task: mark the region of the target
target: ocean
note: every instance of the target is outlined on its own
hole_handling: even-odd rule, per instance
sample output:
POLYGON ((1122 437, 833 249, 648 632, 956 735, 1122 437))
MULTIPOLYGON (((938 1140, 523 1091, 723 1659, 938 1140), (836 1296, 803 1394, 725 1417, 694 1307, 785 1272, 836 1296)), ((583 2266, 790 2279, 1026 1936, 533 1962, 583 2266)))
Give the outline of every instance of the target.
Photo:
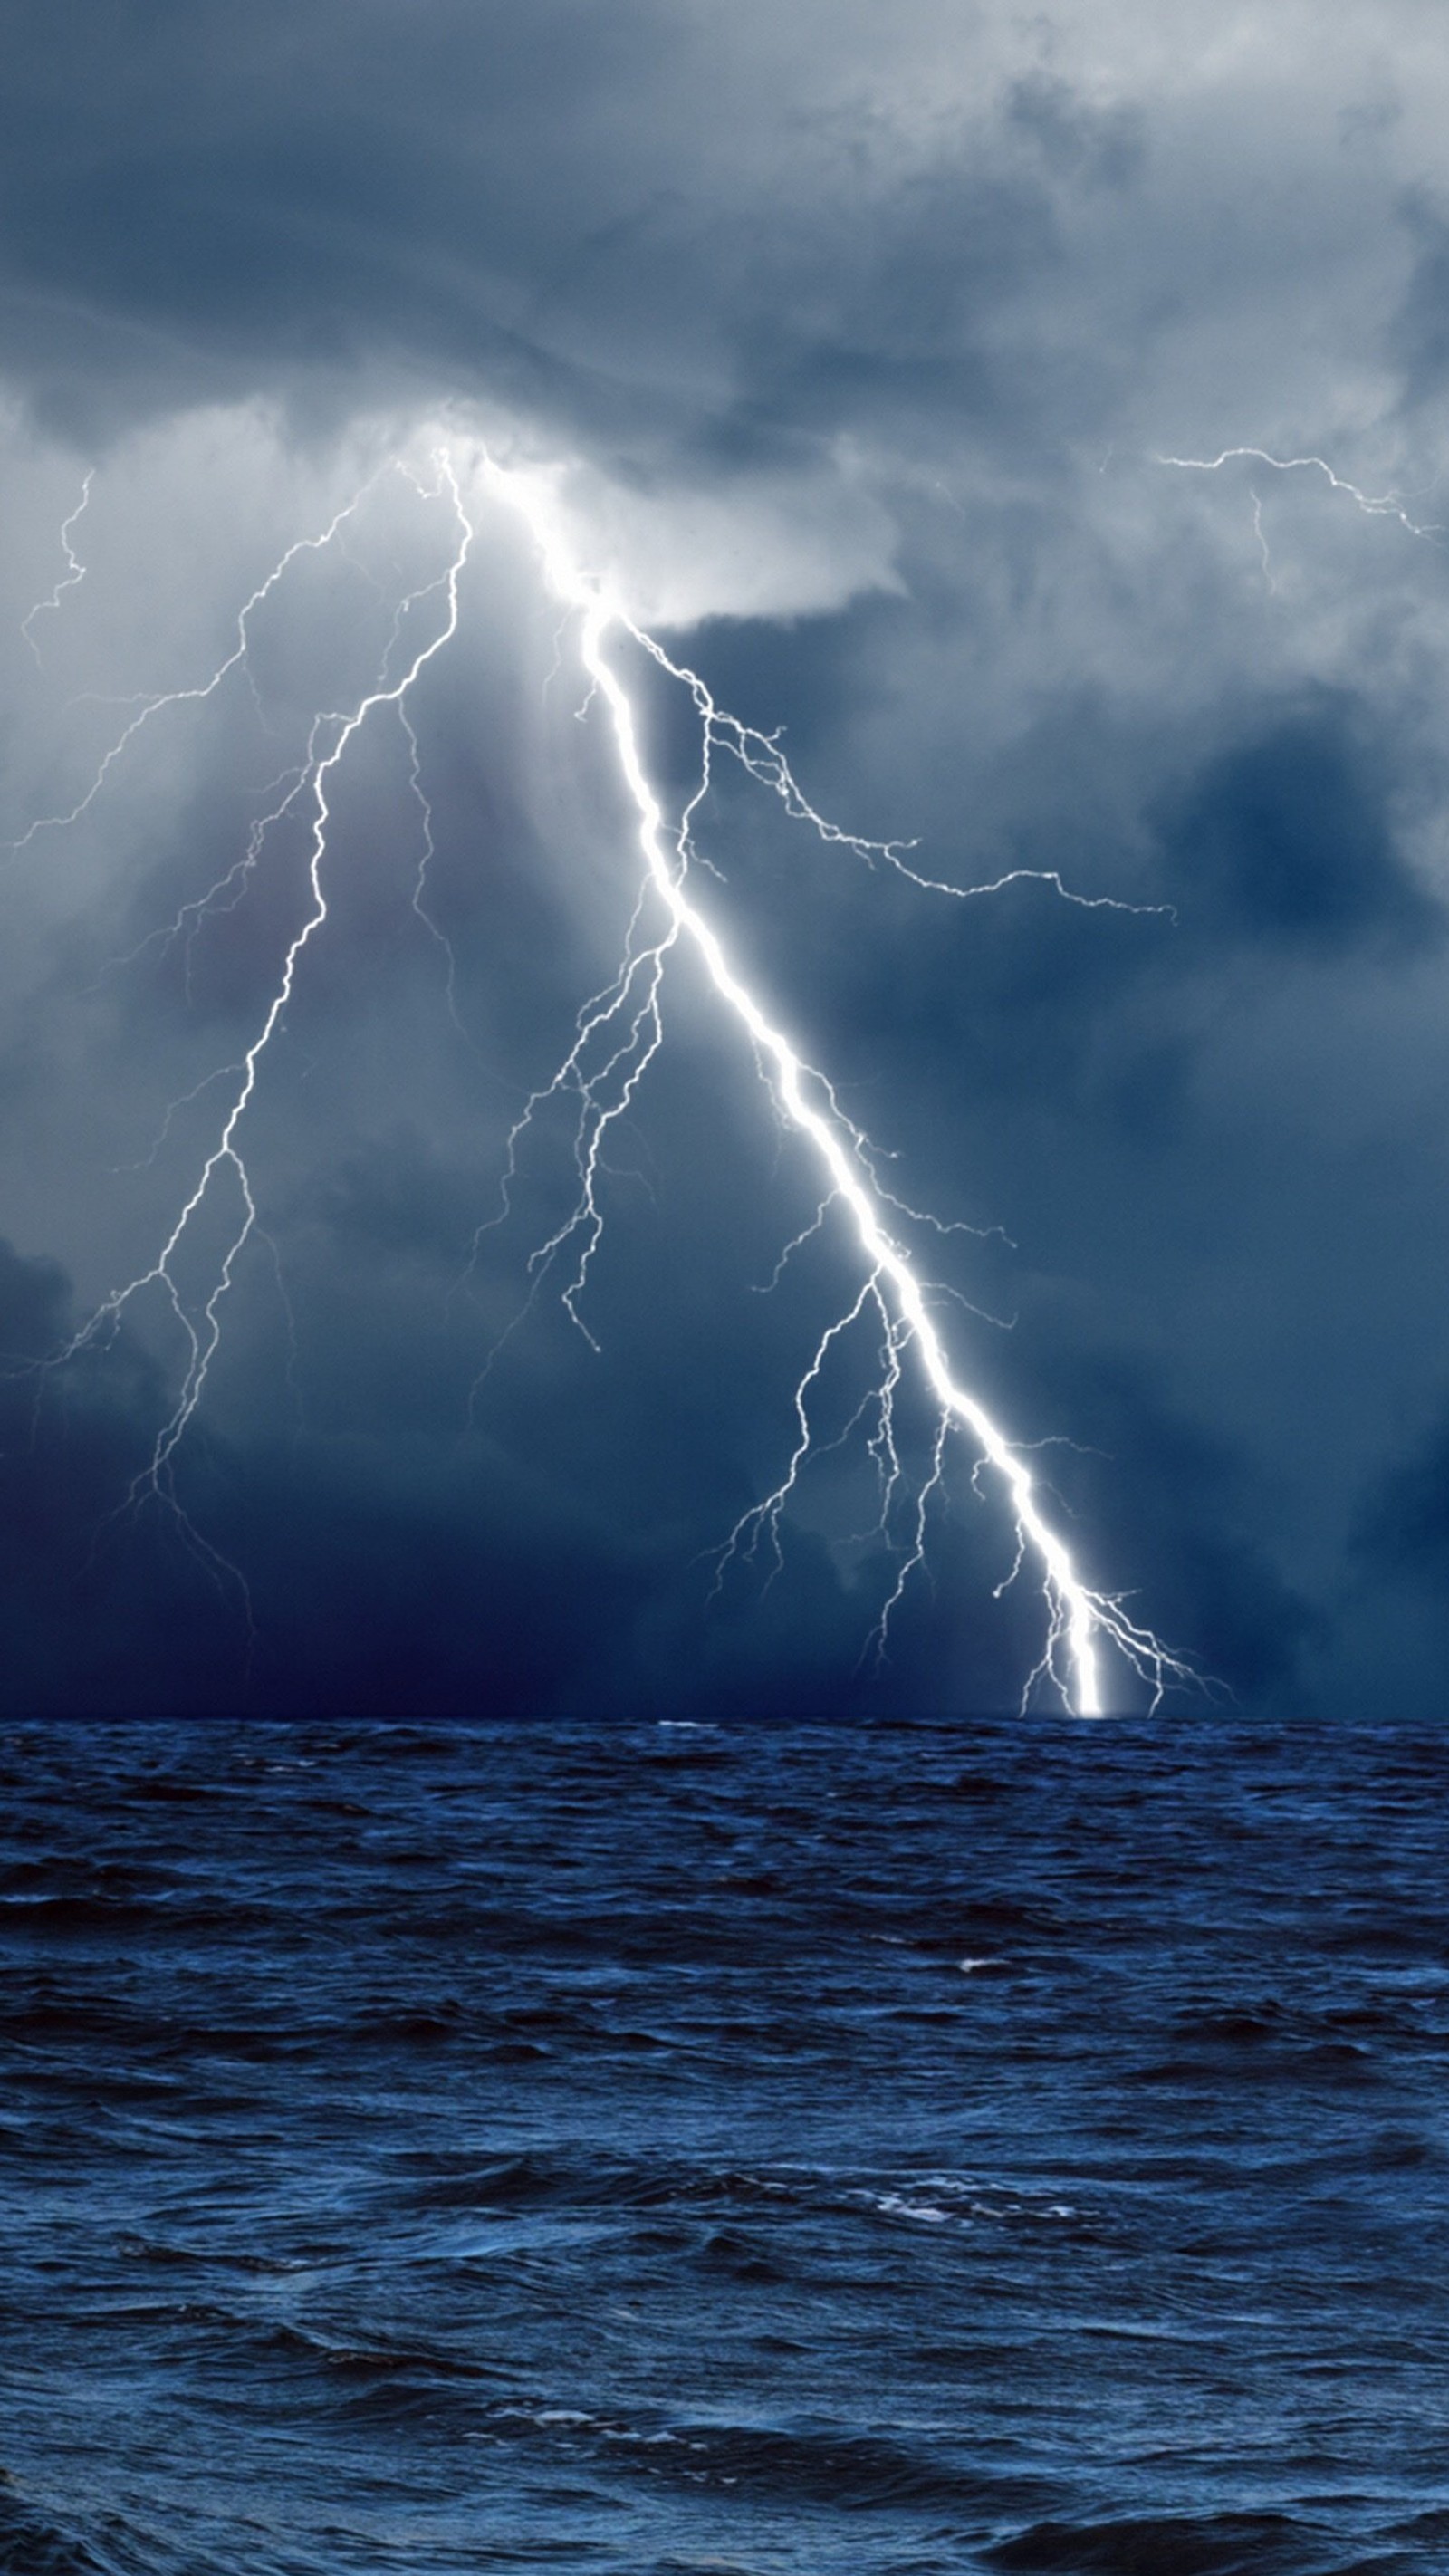
POLYGON ((11 1723, 3 1733, 0 2568, 32 2576, 418 2576, 499 2568, 625 2576, 1407 2576, 1449 2570, 1449 1738, 1391 1724, 1274 1730, 1211 1716, 1122 1723, 465 1727, 11 1723))

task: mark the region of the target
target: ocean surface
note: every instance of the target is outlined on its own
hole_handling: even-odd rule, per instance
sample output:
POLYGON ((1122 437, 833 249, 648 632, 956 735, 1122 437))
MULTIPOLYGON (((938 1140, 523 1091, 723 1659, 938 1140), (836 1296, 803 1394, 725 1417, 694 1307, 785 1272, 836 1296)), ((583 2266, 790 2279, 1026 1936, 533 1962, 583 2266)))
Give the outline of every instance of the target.
POLYGON ((1215 1719, 1128 1724, 491 1728, 11 1724, 0 1737, 1 2100, 0 2568, 31 2576, 420 2576, 491 2569, 717 2576, 1391 2576, 1449 2568, 1449 1738, 1385 1726, 1269 1732, 1215 1719))

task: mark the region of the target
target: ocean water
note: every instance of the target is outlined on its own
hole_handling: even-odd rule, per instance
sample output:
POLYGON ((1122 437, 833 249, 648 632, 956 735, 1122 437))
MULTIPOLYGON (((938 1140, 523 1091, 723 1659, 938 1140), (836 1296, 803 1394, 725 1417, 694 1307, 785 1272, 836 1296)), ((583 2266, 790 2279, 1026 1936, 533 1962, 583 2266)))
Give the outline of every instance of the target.
POLYGON ((3 1768, 0 2567, 33 2576, 417 2576, 499 2568, 644 2576, 992 2576, 1386 2576, 1449 2569, 1449 1739, 1383 1726, 1267 1733, 1215 1720, 1087 1727, 1038 1720, 993 1726, 422 1729, 113 1725, 7 1729, 3 1768))

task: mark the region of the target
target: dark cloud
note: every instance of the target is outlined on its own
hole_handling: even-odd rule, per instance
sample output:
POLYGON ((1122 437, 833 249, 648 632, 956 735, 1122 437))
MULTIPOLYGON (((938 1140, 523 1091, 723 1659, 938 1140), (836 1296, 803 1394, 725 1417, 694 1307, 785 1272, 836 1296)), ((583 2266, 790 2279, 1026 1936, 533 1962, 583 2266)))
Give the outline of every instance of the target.
POLYGON ((219 1662, 215 1594, 172 1526, 161 1552, 137 1538, 123 1507, 128 1485, 145 1465, 147 1424, 160 1399, 159 1375, 127 1335, 62 1370, 50 1366, 75 1323, 66 1278, 56 1263, 23 1259, 0 1243, 0 1528, 5 1536, 0 1581, 9 1641, 4 1704, 11 1713, 145 1705, 150 1693, 183 1708, 203 1693, 219 1662), (159 1666, 156 1649, 164 1637, 167 1653, 159 1666))
POLYGON ((1192 1657, 1205 1683, 1222 1685, 1249 1705, 1303 1714, 1302 1664, 1304 1646, 1328 1633, 1326 1614, 1292 1587, 1275 1561, 1272 1530, 1255 1500, 1248 1462, 1219 1434, 1172 1403, 1147 1366, 1134 1354, 1082 1351, 1069 1362, 1048 1362, 1057 1403, 1075 1424, 1074 1447, 1052 1456, 1050 1472, 1104 1562, 1133 1564, 1163 1629, 1192 1657))
POLYGON ((1446 1411, 1400 1462, 1381 1478, 1361 1508, 1355 1532, 1356 1552, 1366 1565, 1439 1588, 1449 1561, 1449 1415, 1446 1411))
MULTIPOLYGON (((242 392, 265 387, 308 402, 325 382, 399 371, 655 455, 677 440, 710 462, 759 461, 880 410, 990 408, 980 327, 1055 255, 1054 217, 1040 184, 949 135, 932 153, 903 155, 886 128, 812 107, 791 64, 778 100, 709 20, 635 0, 605 10, 554 0, 525 11, 440 0, 236 13, 206 1, 191 9, 75 10, 14 47, 1 128, 0 275, 8 308, 8 359, 57 418, 242 392), (722 136, 732 118, 759 130, 752 160, 737 168, 722 136)), ((1061 161, 1072 111, 1054 92, 1020 114, 1061 161)))
POLYGON ((67 1282, 55 1264, 22 1260, 0 1245, 0 1328, 8 1372, 0 1386, 0 1524, 6 1540, 0 1584, 9 1647, 2 1702, 8 1713, 423 1710, 453 1716, 603 1704, 646 1573, 638 1550, 554 1489, 530 1492, 526 1468, 503 1489, 487 1457, 460 1458, 458 1443, 376 1436, 386 1405, 373 1395, 374 1436, 223 1439, 200 1428, 182 1464, 176 1502, 144 1489, 153 1438, 166 1410, 162 1377, 127 1329, 64 1370, 48 1366, 75 1320, 67 1282))
MULTIPOLYGON (((1160 20, 1123 4, 1084 24, 908 0, 886 20, 863 0, 806 0, 788 13, 754 0, 725 15, 648 0, 536 0, 525 12, 494 0, 317 0, 305 9, 262 0, 242 18, 216 0, 46 10, 19 0, 0 115, 0 274, 9 379, 82 440, 170 404, 274 394, 334 421, 355 402, 429 388, 475 395, 651 472, 747 471, 847 430, 941 459, 970 441, 1010 457, 1119 434, 1134 393, 1193 321, 1262 300, 1325 299, 1315 268, 1398 220, 1404 193, 1382 161, 1405 138, 1370 116, 1383 85, 1373 46, 1324 68, 1362 147, 1327 166, 1293 45, 1260 45, 1253 113, 1216 99, 1202 24, 1176 29, 1164 88, 1160 20), (1223 207, 1256 210, 1231 232, 1223 207)), ((1420 192, 1422 259, 1403 332, 1433 303, 1433 219, 1420 192)))
POLYGON ((1359 708, 1344 694, 1319 691, 1303 705, 1270 716, 1255 714, 1250 739, 1211 756, 1162 827, 1167 880, 1190 925, 1269 949, 1327 955, 1368 942, 1403 947, 1442 934, 1443 917, 1397 848, 1388 762, 1359 708))
POLYGON ((1051 170, 1073 176, 1084 174, 1092 185, 1121 189, 1141 173, 1147 154, 1141 114, 1124 103, 1107 110, 1096 109, 1066 81, 1042 71, 1015 82, 1008 95, 1007 116, 1012 127, 1030 138, 1051 170))
MULTIPOLYGON (((1407 1290, 1442 1254, 1443 549, 1410 533, 1432 519, 1448 261, 1434 80, 1386 100, 1382 0, 1311 57, 1289 20, 1132 0, 1039 21, 923 0, 745 0, 729 14, 657 0, 352 0, 226 10, 212 0, 12 10, 0 128, 0 278, 12 526, 2 583, 7 831, 69 807, 136 691, 206 674, 266 566, 438 414, 573 467, 578 522, 728 704, 784 741, 808 794, 951 888, 1037 871, 990 901, 928 893, 787 818, 725 759, 697 817, 706 899, 736 955, 879 1143, 903 1199, 1010 1237, 914 1232, 965 1372, 1024 1438, 1071 1437, 1043 1468, 1094 1574, 1255 1706, 1332 1708, 1375 1656, 1430 1690, 1384 1607, 1441 1564, 1446 1472, 1439 1434, 1385 1481, 1379 1462, 1439 1381, 1438 1311, 1407 1290), (77 584, 36 623, 79 486, 75 447, 100 460, 77 584), (1168 467, 1245 441, 1342 471, 1168 467)), ((15 1242, 0 1276, 13 1705, 43 1707, 898 1709, 1014 1705, 1041 1620, 962 1457, 880 1671, 862 1651, 893 1574, 858 1413, 864 1378, 832 1374, 779 1572, 735 1566, 711 1602, 716 1550, 789 1463, 799 1371, 860 1282, 833 1220, 775 1272, 817 1198, 699 974, 670 959, 662 1056, 609 1136, 582 1336, 529 1265, 577 1188, 576 1094, 551 1095, 506 1194, 509 1126, 570 1047, 582 998, 608 981, 634 896, 631 830, 601 727, 528 547, 481 515, 459 641, 413 704, 433 853, 420 917, 421 816, 397 719, 371 724, 336 781, 325 935, 310 943, 245 1125, 258 1213, 175 1489, 196 1536, 155 1501, 117 1513, 176 1397, 176 1320, 153 1290, 71 1364, 44 1368, 109 1289, 156 1259, 308 902, 306 819, 277 825, 244 887, 201 925, 184 909, 231 869, 319 706, 348 704, 385 652, 400 579, 438 570, 436 512, 398 476, 253 618, 250 673, 148 727, 81 819, 7 858, 0 1143, 15 1242)), ((688 706, 630 656, 655 773, 681 801, 699 758, 688 706)), ((901 1439, 919 1470, 931 1431, 902 1395, 901 1439)))
MULTIPOLYGON (((869 1638, 895 1569, 879 1545, 845 1549, 786 1521, 778 1571, 769 1548, 715 1586, 713 1565, 731 1513, 759 1492, 718 1414, 716 1388, 664 1367, 673 1459, 638 1455, 651 1419, 623 1352, 611 1368, 529 1382, 487 1409, 489 1437, 467 1440, 388 1384, 388 1350, 370 1341, 366 1317, 334 1304, 331 1329, 366 1392, 345 1421, 312 1348, 305 1282, 298 1300, 311 1415, 287 1443, 199 1427, 178 1471, 177 1502, 117 1503, 145 1466, 163 1403, 159 1375, 134 1347, 54 1380, 16 1373, 5 1383, 3 1503, 8 1710, 417 1713, 900 1711, 1011 1706, 1040 1644, 1039 1609, 1027 1579, 994 1598, 1011 1556, 995 1514, 965 1484, 935 1512, 931 1553, 950 1584, 917 1575, 881 1657, 869 1638), (693 1470, 688 1507, 660 1508, 683 1463, 693 1470), (583 1395, 602 1415, 590 1438, 567 1421, 583 1395)), ((1222 1446, 1169 1408, 1136 1361, 1058 1352, 1037 1397, 1070 1418, 1085 1441, 1042 1458, 1054 1508, 1094 1557, 1132 1563, 1162 1622, 1208 1675, 1264 1708, 1290 1690, 1314 1615, 1284 1584, 1252 1531, 1246 1474, 1222 1446)), ((6 1328, 48 1356, 70 1313, 56 1269, 5 1253, 6 1328)), ((859 1506, 867 1484, 857 1473, 840 1483, 840 1506, 859 1506)), ((374 1270, 365 1295, 374 1313, 387 1291, 374 1270)), ((756 1439, 766 1447, 765 1406, 754 1404, 756 1439)))
POLYGON ((1414 249, 1412 270, 1391 327, 1395 353, 1404 373, 1406 394, 1413 404, 1439 398, 1449 369, 1449 218, 1427 190, 1417 189, 1406 194, 1401 217, 1414 249))

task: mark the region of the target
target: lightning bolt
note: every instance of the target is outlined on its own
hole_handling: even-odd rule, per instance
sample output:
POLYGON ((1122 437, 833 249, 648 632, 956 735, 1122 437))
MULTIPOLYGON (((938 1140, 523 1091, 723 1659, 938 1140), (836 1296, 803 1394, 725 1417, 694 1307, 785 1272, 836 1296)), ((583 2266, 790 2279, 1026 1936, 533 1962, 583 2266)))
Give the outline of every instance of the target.
POLYGON ((85 476, 80 499, 71 513, 63 522, 59 533, 60 543, 66 559, 67 571, 57 582, 49 596, 37 602, 25 616, 20 630, 38 666, 43 668, 41 653, 32 630, 40 615, 58 610, 62 598, 84 580, 86 567, 73 549, 70 538, 87 508, 94 480, 93 468, 85 476))
MULTIPOLYGON (((690 889, 693 822, 709 786, 711 751, 722 741, 819 836, 897 866, 899 845, 864 842, 827 824, 797 789, 774 738, 755 733, 718 708, 699 675, 676 663, 580 565, 565 543, 548 483, 485 459, 482 468, 497 497, 524 519, 552 592, 578 615, 580 661, 608 717, 620 772, 632 804, 646 883, 664 917, 659 937, 639 947, 638 911, 616 981, 581 1015, 577 1040, 544 1097, 572 1088, 582 1099, 576 1150, 582 1194, 572 1215, 533 1259, 544 1270, 575 1233, 583 1245, 564 1299, 573 1317, 603 1225, 595 1187, 607 1131, 625 1111, 662 1043, 660 992, 667 956, 681 942, 693 949, 722 1004, 746 1036, 782 1120, 812 1151, 827 1199, 842 1211, 864 1272, 864 1283, 848 1314, 828 1327, 797 1390, 798 1441, 781 1488, 741 1524, 728 1544, 732 1550, 749 1526, 774 1530, 812 1444, 809 1397, 831 1345, 871 1306, 884 1324, 887 1357, 879 1433, 889 1486, 898 1472, 890 1410, 903 1351, 913 1351, 935 1406, 938 1425, 932 1472, 920 1498, 913 1566, 924 1547, 925 1515, 952 1429, 966 1433, 1002 1488, 1017 1536, 1017 1559, 1007 1583, 1029 1555, 1040 1569, 1046 1636, 1022 1700, 1044 1681, 1081 1717, 1104 1710, 1103 1649, 1114 1652, 1159 1700, 1169 1678, 1187 1677, 1187 1667, 1127 1614, 1121 1599, 1090 1587, 1045 1512, 1024 1457, 952 1369, 917 1269, 891 1229, 866 1136, 843 1112, 832 1087, 767 1014, 732 962, 725 943, 690 889), (691 693, 702 728, 701 777, 672 834, 643 762, 634 706, 609 650, 615 636, 626 636, 691 693)), ((959 892, 908 871, 914 882, 944 893, 959 892)), ((533 1103, 510 1142, 511 1158, 533 1103)))
MULTIPOLYGON (((423 671, 458 629, 460 579, 475 535, 447 455, 437 457, 438 484, 424 498, 447 497, 457 532, 446 572, 406 595, 396 611, 376 685, 348 710, 321 712, 313 721, 300 777, 269 822, 303 798, 311 800, 311 826, 306 881, 310 897, 302 922, 286 945, 279 978, 258 1031, 234 1072, 237 1082, 215 1143, 154 1262, 102 1302, 51 1365, 62 1365, 117 1327, 126 1308, 148 1288, 161 1290, 182 1332, 186 1356, 173 1409, 157 1434, 149 1462, 125 1498, 131 1508, 150 1495, 170 1503, 198 1551, 220 1563, 180 1508, 171 1474, 176 1453, 200 1403, 221 1337, 223 1309, 248 1240, 260 1230, 256 1199, 239 1137, 268 1051, 284 1018, 304 953, 329 916, 323 873, 329 852, 330 786, 350 746, 373 713, 385 707, 405 712, 405 700, 423 671), (187 1297, 177 1277, 178 1258, 199 1221, 229 1187, 235 1213, 223 1223, 224 1242, 203 1291, 187 1297), (389 664, 411 617, 440 596, 445 608, 436 633, 416 648, 399 677, 389 677, 389 664)), ((164 704, 207 697, 245 654, 247 617, 300 551, 326 543, 360 503, 361 494, 335 517, 324 537, 295 545, 247 604, 239 622, 239 646, 204 687, 178 692, 173 700, 148 702, 148 715, 164 704)), ((78 813, 99 793, 107 768, 137 729, 134 724, 109 755, 78 813)), ((254 862, 264 824, 255 830, 242 869, 254 862)))
MULTIPOLYGON (((1118 1664, 1159 1700, 1168 1681, 1196 1677, 1113 1596, 1088 1584, 1047 1508, 1023 1446, 1013 1442, 956 1373, 931 1308, 935 1292, 902 1239, 899 1219, 949 1232, 882 1184, 878 1150, 753 992, 693 880, 704 860, 693 839, 717 754, 724 751, 818 839, 945 899, 966 900, 1028 877, 1091 909, 1156 909, 1075 894, 1055 871, 1013 870, 983 887, 932 879, 907 861, 908 843, 871 841, 833 826, 801 791, 779 742, 720 707, 697 672, 673 659, 569 548, 552 480, 531 470, 502 466, 480 448, 475 469, 488 493, 522 522, 563 616, 554 660, 572 623, 591 703, 603 708, 644 872, 618 973, 578 1014, 574 1043, 550 1083, 530 1100, 507 1141, 503 1209, 532 1117, 544 1102, 573 1095, 578 1193, 572 1213, 532 1257, 529 1299, 566 1251, 573 1261, 562 1304, 592 1344, 581 1306, 604 1223, 599 1193, 611 1132, 629 1109, 664 1040, 662 996, 671 955, 689 949, 757 1065, 781 1130, 805 1147, 819 1177, 818 1213, 780 1260, 833 1223, 850 1248, 861 1281, 852 1303, 824 1332, 796 1390, 797 1441, 778 1489, 742 1519, 720 1552, 717 1574, 764 1541, 778 1554, 780 1521, 813 1449, 812 1399, 835 1346, 862 1325, 878 1336, 879 1378, 853 1419, 874 1415, 868 1446, 881 1483, 881 1533, 888 1533, 907 1482, 896 1436, 896 1400, 909 1359, 935 1414, 930 1470, 906 1506, 910 1539, 874 1634, 878 1653, 910 1576, 925 1562, 929 1509, 943 1487, 949 1441, 961 1435, 1004 1499, 1016 1545, 998 1595, 1031 1563, 1040 1579, 1044 1638, 1021 1705, 1044 1686, 1082 1717, 1101 1715, 1118 1664), (699 728, 699 780, 672 827, 645 768, 634 702, 618 665, 622 643, 630 643, 690 698, 699 728)), ((56 1367, 116 1330, 129 1304, 159 1290, 183 1335, 179 1391, 127 1502, 159 1497, 183 1518, 172 1479, 177 1452, 201 1404, 221 1338, 223 1312, 250 1238, 264 1237, 243 1147, 246 1122, 308 950, 327 925, 334 780, 350 748, 371 718, 395 709, 407 747, 409 787, 421 814, 423 846, 412 897, 421 922, 442 940, 424 905, 433 831, 408 700, 424 672, 459 631, 460 584, 477 534, 449 451, 438 450, 428 487, 401 466, 423 498, 444 506, 454 532, 446 569, 401 599, 371 687, 347 706, 314 716, 302 760, 274 784, 279 800, 254 828, 242 858, 156 937, 190 940, 206 911, 242 900, 265 835, 286 813, 310 812, 304 916, 287 943, 273 991, 247 1050, 187 1097, 229 1080, 232 1086, 214 1141, 154 1261, 103 1301, 51 1364, 56 1367), (205 1275, 189 1292, 179 1275, 183 1252, 205 1275), (200 1243, 204 1215, 222 1247, 207 1256, 200 1243)), ((208 700, 247 659, 250 622, 298 557, 342 539, 377 475, 318 534, 291 545, 238 613, 235 646, 203 683, 144 699, 69 813, 39 818, 13 849, 81 818, 140 731, 166 709, 208 700)))

